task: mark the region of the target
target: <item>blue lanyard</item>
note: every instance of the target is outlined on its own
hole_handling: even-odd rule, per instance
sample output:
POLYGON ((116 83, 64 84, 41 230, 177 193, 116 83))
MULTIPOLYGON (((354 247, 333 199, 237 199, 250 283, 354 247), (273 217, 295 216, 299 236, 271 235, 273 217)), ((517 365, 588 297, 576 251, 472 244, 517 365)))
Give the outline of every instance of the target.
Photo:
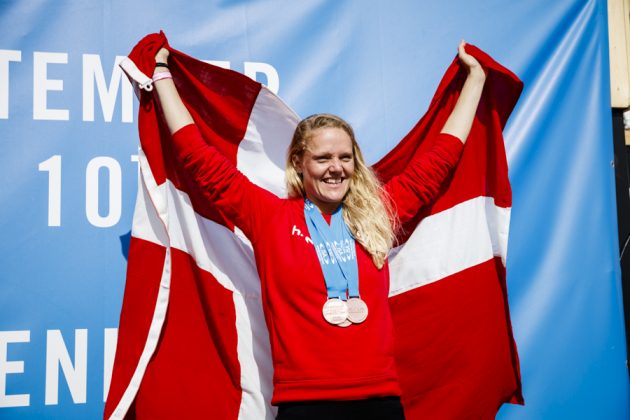
POLYGON ((339 298, 345 301, 347 297, 359 297, 358 269, 355 246, 355 241, 343 218, 341 206, 333 213, 330 226, 324 219, 321 213, 311 201, 305 198, 304 211, 305 217, 310 237, 316 250, 326 285, 328 298, 339 298))

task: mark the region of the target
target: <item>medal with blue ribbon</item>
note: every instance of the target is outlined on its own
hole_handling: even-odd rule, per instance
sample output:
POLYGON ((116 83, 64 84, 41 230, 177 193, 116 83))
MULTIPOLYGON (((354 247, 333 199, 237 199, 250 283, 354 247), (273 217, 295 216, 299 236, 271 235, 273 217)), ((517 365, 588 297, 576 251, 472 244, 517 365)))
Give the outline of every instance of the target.
POLYGON ((328 298, 323 308, 323 316, 329 323, 340 326, 348 326, 354 323, 363 322, 367 316, 367 304, 360 298, 357 260, 356 255, 355 241, 343 218, 341 205, 332 215, 330 226, 315 205, 309 200, 305 198, 304 212, 308 230, 319 260, 326 286, 328 298))

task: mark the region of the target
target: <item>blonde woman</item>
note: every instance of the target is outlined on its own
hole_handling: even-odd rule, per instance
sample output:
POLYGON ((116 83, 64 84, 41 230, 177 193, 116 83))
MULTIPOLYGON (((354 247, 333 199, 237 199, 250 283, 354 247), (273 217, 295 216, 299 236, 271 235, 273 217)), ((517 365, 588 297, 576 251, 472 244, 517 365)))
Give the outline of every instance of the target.
POLYGON ((485 81, 485 73, 475 58, 465 53, 463 41, 459 46, 459 58, 469 72, 456 105, 430 152, 414 159, 404 172, 383 186, 365 163, 351 126, 336 115, 322 114, 310 116, 298 124, 287 155, 286 174, 289 198, 281 199, 253 184, 213 148, 204 142, 179 96, 168 69, 168 50, 163 48, 156 54, 155 87, 165 120, 172 135, 177 158, 203 188, 207 199, 247 235, 253 245, 261 284, 263 307, 271 344, 274 372, 272 404, 279 406, 278 419, 404 419, 393 355, 392 323, 388 303, 389 274, 386 257, 395 240, 397 225, 413 215, 433 198, 458 160, 471 127, 485 81))

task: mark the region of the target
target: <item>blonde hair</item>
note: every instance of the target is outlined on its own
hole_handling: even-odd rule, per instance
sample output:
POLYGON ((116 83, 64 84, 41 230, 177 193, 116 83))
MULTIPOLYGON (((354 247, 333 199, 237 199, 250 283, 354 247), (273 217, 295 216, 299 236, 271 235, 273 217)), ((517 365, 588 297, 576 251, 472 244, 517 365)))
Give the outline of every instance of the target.
POLYGON ((354 162, 354 172, 350 182, 349 189, 342 202, 342 211, 343 217, 350 231, 354 237, 366 250, 371 256, 374 263, 379 269, 383 267, 387 254, 394 244, 399 223, 392 206, 391 201, 374 172, 366 165, 351 126, 345 121, 339 117, 331 114, 317 114, 306 118, 299 123, 294 133, 287 155, 287 161, 285 170, 288 195, 292 197, 305 197, 305 190, 302 178, 295 165, 302 160, 309 141, 316 130, 327 128, 338 128, 344 130, 350 138, 352 143, 354 162))

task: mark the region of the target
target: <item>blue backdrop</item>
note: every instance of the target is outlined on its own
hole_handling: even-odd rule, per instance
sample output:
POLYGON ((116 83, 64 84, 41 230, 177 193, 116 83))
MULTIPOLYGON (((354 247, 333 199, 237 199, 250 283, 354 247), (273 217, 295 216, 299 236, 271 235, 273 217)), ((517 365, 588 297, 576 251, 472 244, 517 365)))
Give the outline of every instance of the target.
POLYGON ((515 336, 520 352, 526 406, 503 406, 501 419, 630 418, 628 378, 619 273, 609 83, 606 1, 600 0, 521 1, 493 0, 435 2, 339 1, 239 1, 174 3, 165 0, 84 2, 78 1, 0 1, 0 263, 0 418, 95 418, 101 415, 113 352, 125 274, 125 257, 136 191, 137 104, 115 64, 144 34, 164 29, 173 46, 201 59, 220 61, 269 85, 301 116, 323 111, 340 114, 353 124, 368 160, 373 162, 390 150, 422 115, 461 38, 478 45, 521 77, 526 87, 507 128, 506 139, 514 197, 508 261, 508 283, 515 336))

